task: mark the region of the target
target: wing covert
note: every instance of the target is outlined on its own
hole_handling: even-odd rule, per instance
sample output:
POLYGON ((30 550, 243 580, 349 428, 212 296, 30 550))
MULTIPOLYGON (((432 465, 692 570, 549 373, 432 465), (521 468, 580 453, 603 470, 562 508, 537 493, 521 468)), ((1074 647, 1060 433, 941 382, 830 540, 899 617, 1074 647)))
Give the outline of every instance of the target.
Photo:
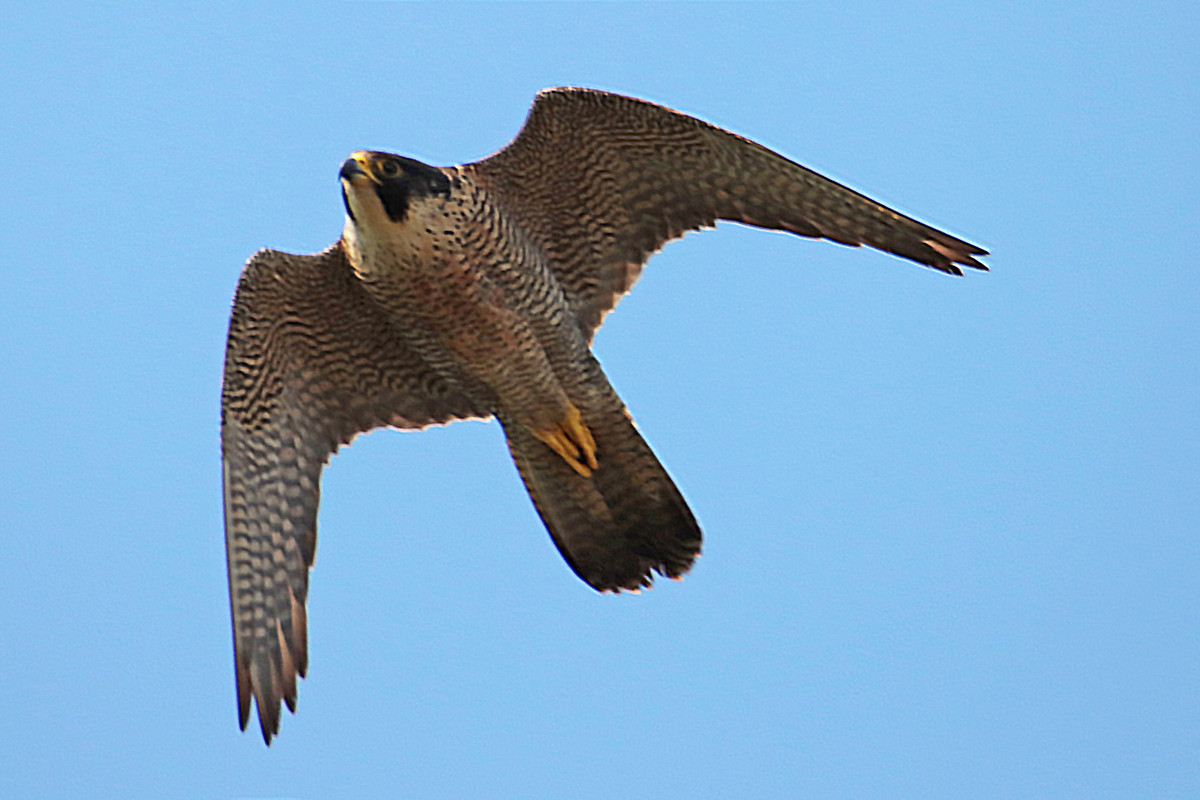
POLYGON ((987 269, 977 258, 987 251, 912 219, 749 140, 686 115, 648 102, 588 89, 562 88, 540 91, 520 132, 510 144, 486 159, 467 166, 490 190, 507 199, 505 206, 544 247, 550 263, 567 292, 585 336, 590 338, 605 315, 634 284, 647 258, 669 240, 722 219, 858 246, 865 244, 952 274, 962 274, 959 265, 987 269))
POLYGON ((357 434, 377 427, 419 428, 456 419, 488 416, 413 353, 393 324, 365 293, 352 274, 339 243, 319 254, 308 256, 264 250, 249 259, 239 283, 230 322, 222 397, 222 451, 226 537, 240 726, 245 729, 254 697, 265 741, 278 731, 281 699, 294 711, 297 675, 304 676, 307 665, 305 600, 315 550, 320 471, 330 455, 357 434))

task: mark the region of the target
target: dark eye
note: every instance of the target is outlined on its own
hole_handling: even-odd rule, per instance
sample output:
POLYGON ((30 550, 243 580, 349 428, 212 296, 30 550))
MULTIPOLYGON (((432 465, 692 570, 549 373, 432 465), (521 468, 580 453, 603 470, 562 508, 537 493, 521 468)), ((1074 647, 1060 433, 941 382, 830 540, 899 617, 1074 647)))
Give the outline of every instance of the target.
POLYGON ((381 167, 383 174, 388 177, 395 177, 399 172, 399 166, 393 161, 385 161, 381 167))

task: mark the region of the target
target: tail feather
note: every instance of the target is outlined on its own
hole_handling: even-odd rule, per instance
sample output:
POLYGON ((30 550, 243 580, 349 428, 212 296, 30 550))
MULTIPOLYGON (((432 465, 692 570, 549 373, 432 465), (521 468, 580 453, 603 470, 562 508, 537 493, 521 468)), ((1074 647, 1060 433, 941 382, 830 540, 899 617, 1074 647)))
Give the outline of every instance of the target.
POLYGON ((586 477, 576 471, 557 453, 520 423, 501 417, 512 456, 533 501, 556 546, 575 574, 599 591, 637 590, 651 585, 654 572, 676 579, 688 571, 701 548, 701 531, 678 489, 634 426, 620 400, 613 393, 602 401, 583 409, 583 420, 595 439, 598 466, 586 477))

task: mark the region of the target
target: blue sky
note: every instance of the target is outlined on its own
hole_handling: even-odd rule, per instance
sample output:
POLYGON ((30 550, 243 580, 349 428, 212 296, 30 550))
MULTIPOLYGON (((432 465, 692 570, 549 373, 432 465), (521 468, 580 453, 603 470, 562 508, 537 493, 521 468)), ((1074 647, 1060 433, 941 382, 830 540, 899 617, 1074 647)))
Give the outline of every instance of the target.
POLYGON ((614 797, 1193 797, 1200 794, 1200 425, 1200 272, 1194 266, 1200 180, 1195 4, 858 3, 809 5, 383 5, 111 11, 91 6, 0 10, 0 236, 6 256, 0 275, 0 444, 0 795, 15 797, 614 797), (243 260, 261 246, 311 253, 333 242, 343 225, 336 168, 356 148, 389 149, 440 165, 479 159, 511 139, 538 88, 569 83, 649 97, 732 129, 993 252, 991 273, 955 279, 883 255, 725 224, 667 246, 598 335, 596 353, 706 530, 706 553, 688 578, 637 596, 597 596, 558 557, 521 487, 496 424, 466 423, 423 433, 373 432, 336 456, 326 471, 310 603, 310 675, 272 748, 236 726, 221 511, 217 402, 230 301, 243 260))

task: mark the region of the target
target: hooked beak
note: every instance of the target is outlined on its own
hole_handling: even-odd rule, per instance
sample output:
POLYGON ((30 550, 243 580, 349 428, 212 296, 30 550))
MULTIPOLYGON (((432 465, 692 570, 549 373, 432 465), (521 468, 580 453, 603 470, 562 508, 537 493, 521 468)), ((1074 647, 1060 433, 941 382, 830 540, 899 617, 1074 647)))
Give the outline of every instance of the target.
POLYGON ((353 184, 356 178, 364 178, 373 182, 378 183, 371 171, 369 159, 364 151, 357 151, 343 162, 338 176, 343 180, 353 184))

